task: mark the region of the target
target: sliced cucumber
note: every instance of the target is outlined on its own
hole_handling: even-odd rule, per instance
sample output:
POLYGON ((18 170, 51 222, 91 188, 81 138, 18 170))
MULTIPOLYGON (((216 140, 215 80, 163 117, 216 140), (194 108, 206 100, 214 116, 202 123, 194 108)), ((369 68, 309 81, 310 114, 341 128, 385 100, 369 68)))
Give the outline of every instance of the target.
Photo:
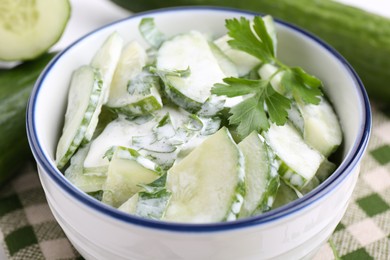
POLYGON ((96 192, 102 190, 103 185, 106 180, 106 176, 90 175, 84 174, 84 170, 83 163, 88 153, 90 147, 91 146, 87 145, 80 148, 74 155, 71 159, 70 165, 66 170, 64 174, 67 179, 78 188, 85 192, 89 193, 92 192, 96 192))
POLYGON ((143 18, 140 23, 139 26, 139 30, 143 37, 153 48, 157 48, 166 40, 166 36, 161 32, 158 29, 155 23, 153 18, 143 18))
POLYGON ((180 77, 167 75, 165 78, 165 90, 170 99, 179 106, 191 112, 195 112, 201 108, 202 103, 204 103, 210 95, 210 90, 213 85, 218 82, 222 83, 222 80, 225 76, 211 50, 208 41, 202 34, 196 31, 192 31, 188 33, 179 35, 163 43, 157 53, 157 69, 163 71, 176 71, 190 69, 190 74, 186 77, 180 77))
POLYGON ((141 185, 143 189, 134 195, 128 200, 119 207, 119 210, 138 216, 146 218, 155 219, 161 219, 164 214, 166 210, 166 207, 171 196, 170 192, 166 190, 165 186, 166 182, 166 174, 164 174, 156 180, 149 184, 145 185, 141 185))
POLYGON ((285 92, 284 88, 281 84, 281 80, 284 72, 278 72, 278 67, 274 65, 268 63, 263 65, 258 69, 258 72, 261 78, 266 79, 268 79, 272 77, 271 82, 272 87, 279 93, 284 94, 285 92))
POLYGON ((235 220, 240 211, 245 193, 245 164, 243 155, 232 139, 227 128, 223 128, 216 133, 212 135, 180 162, 176 164, 169 170, 167 178, 167 189, 172 192, 172 196, 165 214, 164 219, 168 221, 198 223, 204 223, 231 220, 235 220))
POLYGON ((311 146, 319 151, 326 157, 333 153, 339 146, 342 140, 342 133, 340 124, 338 119, 333 109, 326 99, 322 98, 318 105, 306 104, 297 104, 300 110, 303 117, 304 123, 304 138, 307 143, 311 146))
POLYGON ((92 138, 98 122, 99 115, 101 111, 102 105, 106 103, 108 99, 109 95, 109 90, 113 75, 117 65, 121 52, 123 44, 123 39, 118 33, 114 32, 109 36, 95 54, 91 62, 91 66, 95 68, 100 72, 102 79, 102 87, 101 94, 98 98, 96 109, 93 113, 91 121, 87 129, 85 137, 85 141, 89 142, 92 138))
POLYGON ((150 132, 156 123, 154 120, 150 120, 140 125, 133 121, 130 121, 123 117, 119 117, 107 125, 102 133, 91 142, 91 148, 84 162, 84 167, 87 168, 103 169, 109 165, 109 161, 105 154, 111 147, 116 146, 124 146, 131 147, 131 140, 132 136, 142 135, 146 133, 150 132))
POLYGON ((284 182, 284 180, 281 180, 280 182, 280 186, 276 195, 275 200, 272 206, 272 210, 273 209, 280 207, 289 203, 299 198, 294 188, 291 187, 284 182))
POLYGON ((68 95, 68 101, 63 130, 57 146, 56 157, 56 163, 58 168, 61 169, 65 166, 71 157, 80 145, 87 134, 88 128, 93 118, 93 114, 97 111, 99 97, 102 95, 102 82, 99 74, 91 66, 83 66, 73 72, 68 95))
POLYGON ((238 72, 236 66, 225 53, 223 53, 221 49, 213 42, 209 42, 210 48, 214 55, 220 67, 224 73, 226 77, 238 77, 238 72))
POLYGON ((230 36, 226 35, 223 36, 215 40, 214 42, 219 48, 235 65, 237 69, 238 75, 240 77, 244 76, 250 73, 251 70, 260 64, 260 60, 255 57, 245 52, 238 50, 234 49, 229 45, 228 41, 231 40, 230 36))
POLYGON ((325 159, 321 164, 316 174, 316 176, 319 182, 323 182, 324 181, 335 171, 337 167, 335 163, 332 162, 327 159, 325 159))
POLYGON ((158 109, 162 109, 162 101, 159 93, 155 86, 144 86, 147 93, 137 93, 129 94, 128 87, 129 83, 144 74, 143 68, 146 64, 147 56, 145 49, 136 41, 132 41, 124 47, 113 77, 110 89, 109 98, 107 102, 107 106, 127 115, 139 115, 146 114, 158 109))
POLYGON ((102 202, 115 207, 119 207, 121 205, 141 189, 140 184, 147 184, 157 179, 159 175, 157 166, 149 160, 139 155, 139 153, 132 149, 124 147, 116 147, 110 162, 106 181, 103 186, 103 193, 102 202))
POLYGON ((58 0, 54 1, 50 0, 22 1, 8 0, 1 0, 0 5, 0 60, 11 61, 28 60, 36 58, 45 52, 59 40, 65 29, 71 13, 71 8, 69 0, 58 0))
POLYGON ((137 205, 139 197, 139 193, 138 192, 132 196, 126 201, 121 205, 117 208, 121 211, 131 214, 135 215, 137 205))
POLYGON ((244 202, 239 215, 240 218, 250 216, 254 213, 260 213, 270 209, 279 186, 279 179, 278 172, 279 164, 274 153, 266 145, 263 138, 257 132, 253 132, 241 142, 238 145, 245 158, 246 193, 244 198, 244 202))
POLYGON ((325 158, 322 154, 305 143, 302 137, 294 127, 287 123, 282 126, 278 126, 272 123, 270 127, 264 134, 267 143, 280 159, 283 161, 279 169, 279 174, 284 178, 287 183, 295 187, 299 190, 309 182, 315 175, 321 164, 325 158))

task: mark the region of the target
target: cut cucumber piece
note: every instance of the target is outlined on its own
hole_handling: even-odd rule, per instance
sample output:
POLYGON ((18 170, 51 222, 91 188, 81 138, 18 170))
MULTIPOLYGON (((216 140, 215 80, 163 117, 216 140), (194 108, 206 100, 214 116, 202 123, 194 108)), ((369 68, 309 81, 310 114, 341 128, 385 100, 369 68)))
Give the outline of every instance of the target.
POLYGON ((106 103, 108 99, 109 95, 109 90, 110 86, 113 76, 115 70, 120 56, 123 44, 123 39, 118 33, 114 32, 109 36, 95 54, 91 62, 91 66, 95 68, 100 72, 102 80, 102 87, 101 94, 98 99, 97 106, 92 116, 92 119, 88 127, 85 137, 85 141, 89 142, 92 138, 98 122, 99 115, 101 111, 102 105, 106 103))
POLYGON ((304 121, 304 140, 311 146, 322 153, 326 158, 331 154, 338 148, 342 141, 342 132, 340 124, 338 119, 333 109, 329 103, 328 103, 323 97, 318 105, 306 104, 297 104, 300 110, 304 121))
POLYGON ((68 101, 63 130, 57 146, 56 157, 56 163, 58 168, 61 169, 64 167, 80 145, 84 139, 93 118, 93 114, 97 111, 98 101, 102 93, 102 82, 99 74, 96 70, 89 66, 83 66, 73 72, 68 95, 68 101))
MULTIPOLYGON (((162 108, 162 101, 159 93, 155 86, 144 86, 147 90, 148 93, 137 93, 129 94, 128 87, 129 83, 139 77, 143 76, 147 72, 143 72, 143 68, 146 64, 147 56, 145 49, 136 41, 132 41, 124 47, 113 77, 110 89, 109 98, 107 104, 107 106, 127 115, 138 115, 147 114, 155 110, 162 108)), ((146 78, 149 75, 145 75, 146 78)))
POLYGON ((281 94, 285 94, 285 90, 281 83, 282 75, 283 77, 284 72, 278 72, 278 67, 274 65, 268 63, 263 65, 258 69, 258 72, 261 78, 266 79, 272 78, 270 82, 275 91, 276 91, 281 94))
POLYGON ((33 59, 39 56, 45 52, 59 40, 65 29, 71 13, 71 8, 69 0, 58 0, 54 1, 50 0, 23 1, 7 0, 1 0, 0 5, 0 60, 9 61, 16 61, 33 59))
POLYGON ((241 77, 246 75, 250 73, 251 70, 260 64, 260 60, 253 56, 245 52, 235 49, 234 49, 229 45, 228 41, 232 39, 230 36, 226 35, 223 36, 215 40, 214 42, 225 55, 234 63, 236 68, 237 68, 238 76, 241 77))
POLYGON ((239 215, 240 218, 263 212, 270 209, 279 186, 279 177, 278 173, 279 163, 271 149, 268 148, 264 141, 263 137, 256 132, 253 132, 241 142, 238 145, 245 158, 246 193, 244 198, 244 202, 239 215))
POLYGON ((322 154, 305 143, 302 137, 294 127, 287 123, 281 127, 274 124, 271 124, 269 129, 263 133, 267 143, 276 154, 282 161, 282 163, 279 169, 279 173, 286 182, 299 190, 313 178, 325 158, 322 154))
POLYGON ((166 37, 163 33, 159 31, 154 22, 154 18, 150 18, 148 17, 142 19, 139 25, 139 30, 144 39, 154 48, 158 48, 166 39, 166 37))
POLYGON ((143 135, 146 133, 150 132, 156 123, 154 120, 150 120, 140 125, 135 122, 130 121, 123 117, 119 117, 113 121, 108 124, 102 133, 91 142, 91 148, 84 162, 84 167, 87 168, 104 169, 104 167, 109 165, 109 161, 107 157, 105 157, 106 152, 113 146, 122 146, 131 147, 131 140, 132 136, 143 135))
POLYGON ((86 156, 87 156, 90 146, 91 145, 86 145, 86 146, 79 148, 70 161, 70 166, 66 170, 64 174, 67 179, 78 188, 87 193, 100 191, 102 188, 106 180, 106 176, 88 175, 84 174, 84 169, 83 164, 86 156))
POLYGON ((119 207, 119 210, 138 216, 151 219, 161 219, 166 211, 166 207, 168 203, 171 196, 170 192, 166 190, 165 186, 166 182, 166 174, 164 174, 156 180, 149 184, 145 185, 141 185, 143 189, 134 195, 128 200, 119 207))
POLYGON ((132 149, 124 147, 115 147, 109 166, 106 181, 103 186, 103 193, 102 202, 115 207, 119 207, 121 205, 141 189, 140 184, 147 184, 155 180, 159 177, 158 168, 153 162, 139 155, 139 153, 132 149))
POLYGON ((210 48, 214 55, 221 69, 227 78, 228 77, 238 77, 238 73, 237 69, 235 65, 225 53, 223 53, 221 49, 213 42, 209 42, 210 48))
POLYGON ((161 46, 157 54, 157 61, 156 65, 158 70, 165 71, 183 71, 189 69, 191 73, 185 77, 172 76, 170 75, 165 76, 165 91, 170 99, 179 106, 191 112, 196 112, 207 99, 210 95, 210 89, 216 83, 221 83, 222 79, 226 77, 219 65, 217 60, 214 56, 207 39, 200 33, 196 31, 191 31, 189 33, 178 35, 169 40, 165 41, 161 46))
POLYGON ((119 210, 130 214, 135 215, 137 205, 139 197, 139 193, 137 193, 132 196, 120 206, 118 208, 119 210))
POLYGON ((324 181, 335 171, 337 167, 335 163, 332 162, 327 159, 325 159, 321 164, 316 174, 316 176, 320 183, 324 181))
POLYGON ((242 153, 234 142, 227 129, 223 127, 216 133, 209 137, 186 157, 169 170, 167 178, 167 189, 172 192, 172 196, 163 219, 168 221, 198 223, 204 223, 235 220, 239 214, 245 194, 245 162, 242 153))
POLYGON ((272 209, 274 209, 280 207, 289 203, 299 198, 299 197, 294 189, 285 183, 284 180, 280 180, 280 185, 277 192, 274 203, 273 202, 272 209))

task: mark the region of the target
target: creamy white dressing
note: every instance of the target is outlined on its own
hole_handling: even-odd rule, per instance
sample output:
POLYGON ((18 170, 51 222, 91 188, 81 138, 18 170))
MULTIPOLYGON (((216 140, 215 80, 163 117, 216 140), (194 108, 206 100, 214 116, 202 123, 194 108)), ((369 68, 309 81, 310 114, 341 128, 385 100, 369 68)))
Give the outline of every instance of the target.
POLYGON ((84 167, 99 167, 108 165, 109 161, 104 155, 111 147, 115 146, 119 146, 132 147, 131 142, 131 136, 138 136, 151 131, 152 128, 155 124, 154 120, 151 120, 141 125, 135 124, 134 122, 130 121, 123 117, 119 117, 119 118, 108 124, 101 134, 97 138, 92 141, 90 150, 84 162, 84 167))

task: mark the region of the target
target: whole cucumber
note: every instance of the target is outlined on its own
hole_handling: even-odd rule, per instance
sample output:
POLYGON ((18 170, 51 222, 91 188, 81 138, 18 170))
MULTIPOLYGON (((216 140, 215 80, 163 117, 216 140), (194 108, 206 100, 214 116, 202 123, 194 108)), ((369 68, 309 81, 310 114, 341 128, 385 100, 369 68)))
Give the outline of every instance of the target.
POLYGON ((25 164, 32 157, 30 148, 28 144, 26 132, 25 120, 26 108, 30 94, 35 82, 42 71, 49 61, 54 57, 54 53, 44 54, 38 58, 21 64, 11 69, 0 69, 0 158, 0 185, 7 181, 10 177, 16 174, 25 164))
POLYGON ((282 20, 292 23, 313 33, 327 42, 343 55, 354 68, 362 80, 371 99, 376 99, 390 105, 390 19, 350 6, 334 1, 326 0, 208 0, 112 0, 112 1, 134 12, 173 6, 192 5, 224 6, 259 12, 271 15, 282 20))

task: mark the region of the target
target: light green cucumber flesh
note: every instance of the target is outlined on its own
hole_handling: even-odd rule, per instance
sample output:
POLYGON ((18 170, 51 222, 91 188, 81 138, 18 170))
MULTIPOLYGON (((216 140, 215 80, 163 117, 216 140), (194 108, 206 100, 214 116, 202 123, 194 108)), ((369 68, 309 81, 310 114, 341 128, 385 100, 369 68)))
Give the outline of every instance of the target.
POLYGON ((0 2, 0 60, 9 61, 31 60, 39 56, 45 52, 59 40, 65 29, 71 14, 71 8, 69 0, 58 0, 54 1, 50 0, 22 1, 4 0, 0 2))
POLYGON ((273 153, 266 145, 263 138, 257 132, 253 132, 237 145, 242 152, 245 158, 245 177, 246 193, 244 198, 244 202, 239 215, 239 218, 251 216, 254 212, 259 213, 263 212, 271 207, 278 188, 279 177, 277 171, 279 166, 273 153))
POLYGON ((168 221, 194 223, 204 223, 235 220, 237 217, 241 208, 245 194, 245 171, 244 158, 242 153, 232 139, 227 129, 223 127, 222 129, 210 136, 200 145, 194 149, 191 153, 169 170, 167 178, 167 189, 172 192, 172 196, 163 219, 168 221))
POLYGON ((299 198, 299 197, 296 192, 293 188, 286 184, 284 180, 281 180, 280 182, 280 186, 276 195, 272 208, 273 209, 280 207, 289 203, 299 198))
POLYGON ((166 87, 168 96, 173 102, 182 107, 191 111, 200 109, 201 104, 205 102, 210 95, 210 89, 215 83, 222 82, 222 79, 226 77, 219 65, 211 50, 207 38, 200 33, 195 31, 178 35, 169 40, 165 41, 158 50, 156 66, 158 70, 169 71, 185 70, 189 68, 190 74, 186 77, 181 77, 166 75, 166 87))
POLYGON ((57 146, 56 157, 56 163, 58 168, 61 169, 65 166, 71 157, 80 145, 85 137, 88 127, 93 119, 93 114, 96 112, 98 104, 98 100, 101 95, 102 88, 102 84, 99 73, 90 66, 82 66, 73 73, 68 94, 68 102, 63 130, 57 146))
POLYGON ((91 146, 87 145, 78 149, 78 150, 72 157, 70 161, 70 166, 66 169, 64 174, 67 179, 78 188, 86 193, 95 192, 102 190, 103 185, 106 180, 106 176, 102 175, 92 175, 84 174, 84 169, 83 164, 86 156, 90 147, 91 146))
POLYGON ((162 108, 162 102, 161 97, 156 87, 151 87, 148 94, 135 93, 131 95, 128 91, 128 84, 137 77, 144 73, 143 68, 146 64, 148 56, 145 49, 136 41, 129 42, 131 43, 126 44, 122 52, 115 70, 111 84, 109 94, 109 98, 107 102, 107 106, 112 108, 119 112, 128 115, 140 115, 149 113, 162 108))
POLYGON ((138 201, 138 193, 137 193, 132 196, 126 201, 121 205, 117 208, 121 211, 131 214, 135 214, 138 201))
POLYGON ((236 66, 238 75, 240 77, 247 75, 254 68, 260 64, 260 61, 255 57, 245 52, 235 49, 232 48, 228 43, 228 41, 232 39, 227 35, 225 35, 213 41, 213 43, 229 58, 229 59, 236 66))
POLYGON ((127 148, 121 147, 117 147, 110 162, 106 181, 103 186, 103 193, 102 202, 103 202, 114 207, 118 207, 128 200, 129 198, 135 194, 141 189, 139 185, 149 183, 155 180, 159 177, 159 173, 150 169, 149 164, 144 163, 147 159, 135 154, 127 148))
POLYGON ((333 153, 340 145, 342 141, 342 132, 340 124, 337 116, 333 109, 327 100, 325 99, 323 97, 318 105, 306 104, 297 104, 303 118, 304 123, 303 130, 304 136, 304 140, 312 147, 320 152, 326 157, 333 153))
POLYGON ((285 181, 299 190, 301 188, 314 177, 318 169, 325 158, 325 157, 316 150, 307 145, 300 134, 294 127, 287 123, 282 126, 278 126, 272 123, 268 130, 263 134, 267 143, 275 153, 282 161, 279 171, 279 173, 285 181))
POLYGON ((92 139, 95 130, 97 126, 99 117, 103 104, 107 103, 109 96, 109 90, 111 83, 121 52, 123 45, 123 39, 118 33, 114 32, 107 38, 97 51, 91 61, 91 66, 97 69, 101 75, 102 81, 102 87, 101 94, 98 99, 97 105, 92 117, 91 121, 87 129, 85 137, 85 141, 88 142, 92 139))

